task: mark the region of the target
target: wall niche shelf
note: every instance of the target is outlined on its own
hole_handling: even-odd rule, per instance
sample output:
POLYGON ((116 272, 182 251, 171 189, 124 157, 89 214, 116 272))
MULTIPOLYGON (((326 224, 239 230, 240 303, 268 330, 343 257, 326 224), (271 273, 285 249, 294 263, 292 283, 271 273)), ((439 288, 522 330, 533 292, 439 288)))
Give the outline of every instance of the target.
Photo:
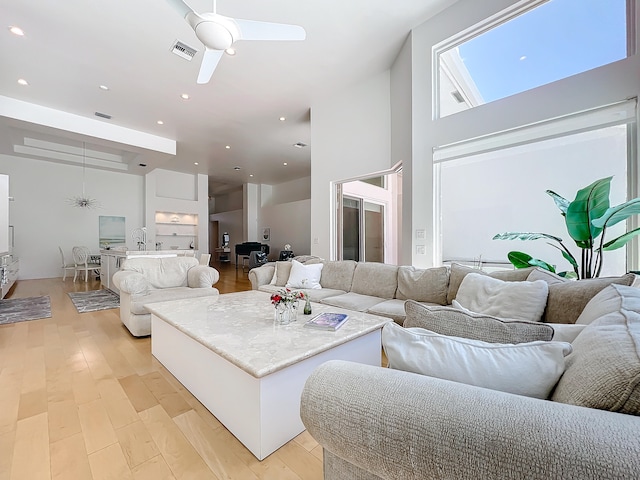
POLYGON ((198 216, 195 214, 186 214, 182 213, 157 211, 155 215, 155 223, 156 237, 160 244, 168 242, 167 237, 176 238, 175 242, 181 248, 193 248, 197 249, 198 227, 198 216))

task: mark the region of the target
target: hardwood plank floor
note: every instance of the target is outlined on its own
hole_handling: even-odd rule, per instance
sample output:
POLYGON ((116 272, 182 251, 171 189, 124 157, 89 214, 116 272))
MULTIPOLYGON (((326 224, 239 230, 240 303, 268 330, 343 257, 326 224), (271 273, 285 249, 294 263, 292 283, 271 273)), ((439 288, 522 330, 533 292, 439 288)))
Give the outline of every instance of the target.
MULTIPOLYGON (((203 407, 150 353, 150 338, 133 338, 120 322, 118 309, 78 314, 67 293, 100 289, 99 281, 79 282, 57 279, 19 280, 8 297, 15 298, 50 295, 52 310, 52 318, 0 326, 0 480, 63 479, 73 480, 114 478, 142 480, 147 479, 284 479, 301 480, 322 478, 322 448, 305 432, 260 462, 203 407)), ((251 289, 246 270, 237 269, 231 264, 215 264, 221 275, 216 286, 222 294, 251 289)))

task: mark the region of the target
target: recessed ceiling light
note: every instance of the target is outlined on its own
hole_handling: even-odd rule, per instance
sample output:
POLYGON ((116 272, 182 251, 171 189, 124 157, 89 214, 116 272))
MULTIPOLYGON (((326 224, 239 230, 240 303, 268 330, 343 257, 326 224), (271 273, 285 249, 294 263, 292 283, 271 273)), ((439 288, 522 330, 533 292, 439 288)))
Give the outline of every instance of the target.
POLYGON ((28 86, 29 85, 27 81, 25 79, 19 78, 21 79, 18 79, 17 83, 24 86, 28 86))
POLYGON ((236 165, 233 169, 236 171, 240 171, 241 169, 241 167, 237 166, 236 165))
POLYGON ((231 56, 237 55, 236 54, 236 50, 233 48, 227 48, 225 51, 225 53, 231 56))
POLYGON ((286 162, 284 162, 283 165, 286 166, 289 164, 286 162))
POLYGON ((105 85, 99 85, 99 87, 101 90, 108 91, 109 89, 109 87, 105 85))
POLYGON ((286 121, 286 117, 282 116, 278 118, 280 119, 279 120, 282 122, 286 121))
POLYGON ((231 149, 231 146, 230 145, 226 145, 225 148, 226 149, 231 149))
POLYGON ((302 142, 298 142, 292 145, 297 148, 304 148, 308 145, 302 142))
POLYGON ((526 59, 527 57, 528 56, 524 55, 520 57, 519 60, 522 61, 526 59))
POLYGON ((141 167, 145 167, 148 165, 144 163, 139 163, 139 166, 141 167))
POLYGON ((194 162, 194 165, 198 166, 200 164, 198 162, 194 162))
POLYGON ((251 174, 250 173, 249 177, 253 177, 255 175, 251 174))
POLYGON ((184 93, 179 96, 184 100, 187 100, 191 97, 188 94, 184 93))
POLYGON ((10 26, 9 28, 10 32, 18 36, 24 36, 24 32, 20 27, 14 26, 10 26))
POLYGON ((158 120, 156 123, 159 125, 163 125, 164 123, 162 120, 158 120))

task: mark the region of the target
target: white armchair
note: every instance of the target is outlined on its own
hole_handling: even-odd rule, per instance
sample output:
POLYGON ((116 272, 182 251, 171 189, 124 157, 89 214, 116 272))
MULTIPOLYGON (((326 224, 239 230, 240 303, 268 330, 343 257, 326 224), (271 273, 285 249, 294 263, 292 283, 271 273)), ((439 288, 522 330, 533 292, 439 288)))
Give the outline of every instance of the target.
POLYGON ((120 270, 114 274, 113 279, 114 284, 120 291, 120 319, 135 337, 151 335, 151 316, 146 308, 147 304, 158 302, 215 295, 219 293, 213 286, 219 279, 219 272, 211 267, 199 264, 198 258, 181 256, 164 258, 135 258, 124 260, 120 270))

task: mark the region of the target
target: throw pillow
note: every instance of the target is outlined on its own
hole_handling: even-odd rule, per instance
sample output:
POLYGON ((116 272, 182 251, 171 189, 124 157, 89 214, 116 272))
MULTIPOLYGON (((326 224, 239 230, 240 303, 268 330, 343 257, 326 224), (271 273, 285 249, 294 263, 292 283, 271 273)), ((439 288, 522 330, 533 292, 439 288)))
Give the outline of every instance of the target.
POLYGON ((402 300, 411 299, 420 302, 425 302, 443 305, 447 305, 447 296, 449 281, 449 269, 445 267, 431 268, 423 269, 410 266, 401 266, 398 270, 398 286, 395 298, 402 300))
POLYGON ((426 306, 411 300, 407 300, 404 305, 406 316, 403 326, 406 328, 419 327, 442 335, 460 337, 494 343, 505 343, 514 344, 535 341, 550 341, 554 334, 554 329, 550 326, 539 322, 517 321, 519 320, 505 321, 488 315, 466 312, 450 307, 426 306))
POLYGON ((541 280, 533 282, 523 281, 504 281, 484 275, 470 273, 464 277, 455 299, 462 307, 476 313, 484 313, 495 317, 519 320, 540 321, 546 305, 549 287, 547 283, 541 280))
POLYGON ((564 370, 564 358, 571 350, 571 344, 560 342, 544 342, 540 341, 517 344, 498 344, 445 336, 420 328, 407 329, 391 322, 382 327, 382 344, 389 361, 389 367, 397 369, 495 390, 544 399, 548 397, 564 370))
POLYGON ((636 277, 634 274, 627 274, 619 277, 606 277, 573 281, 550 285, 544 321, 550 323, 575 323, 589 301, 598 293, 611 284, 631 285, 636 277))
POLYGON ((541 269, 535 269, 530 273, 526 279, 528 281, 544 280, 550 285, 565 283, 571 281, 547 270, 541 269))
POLYGON ((323 263, 305 265, 295 260, 291 260, 291 269, 288 281, 287 281, 286 286, 290 288, 318 289, 322 288, 320 283, 321 273, 323 267, 323 263))
POLYGON ((281 287, 285 286, 290 275, 290 271, 292 267, 291 261, 276 261, 275 264, 274 274, 270 283, 270 285, 273 285, 281 287))
POLYGON ((602 311, 602 316, 586 326, 573 343, 574 350, 567 358, 566 370, 555 389, 552 399, 559 402, 640 416, 640 289, 614 284, 608 287, 610 296, 617 296, 617 301, 606 302, 610 308, 608 312, 602 311))

